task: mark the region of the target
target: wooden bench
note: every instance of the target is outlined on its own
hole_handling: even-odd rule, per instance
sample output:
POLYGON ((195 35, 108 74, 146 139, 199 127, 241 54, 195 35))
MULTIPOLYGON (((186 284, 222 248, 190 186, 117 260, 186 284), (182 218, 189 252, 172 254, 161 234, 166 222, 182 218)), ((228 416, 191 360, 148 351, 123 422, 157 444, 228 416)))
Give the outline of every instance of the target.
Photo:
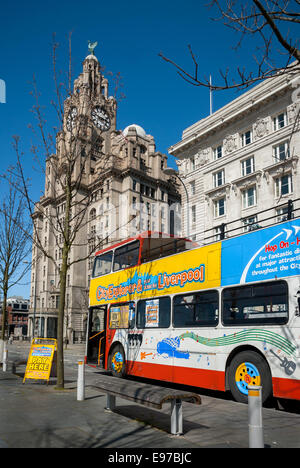
POLYGON ((198 394, 158 386, 110 376, 111 375, 102 375, 100 379, 90 386, 107 394, 107 402, 105 411, 113 412, 116 407, 116 397, 132 401, 138 404, 150 407, 156 409, 162 409, 163 404, 167 403, 171 403, 171 434, 175 435, 179 435, 183 433, 183 418, 182 401, 186 401, 192 403, 201 405, 201 398, 198 394))

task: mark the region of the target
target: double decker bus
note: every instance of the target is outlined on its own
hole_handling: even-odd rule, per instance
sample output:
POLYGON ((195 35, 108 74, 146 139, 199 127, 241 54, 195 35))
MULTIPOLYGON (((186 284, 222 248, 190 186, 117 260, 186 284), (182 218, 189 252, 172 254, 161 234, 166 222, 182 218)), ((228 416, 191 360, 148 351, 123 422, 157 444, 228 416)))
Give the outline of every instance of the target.
POLYGON ((90 302, 86 349, 86 363, 103 366, 117 376, 137 376, 221 391, 229 390, 236 401, 246 402, 248 397, 248 384, 261 385, 263 402, 272 395, 279 398, 300 400, 300 217, 289 221, 198 247, 184 239, 164 238, 148 232, 96 253, 90 288, 90 302))

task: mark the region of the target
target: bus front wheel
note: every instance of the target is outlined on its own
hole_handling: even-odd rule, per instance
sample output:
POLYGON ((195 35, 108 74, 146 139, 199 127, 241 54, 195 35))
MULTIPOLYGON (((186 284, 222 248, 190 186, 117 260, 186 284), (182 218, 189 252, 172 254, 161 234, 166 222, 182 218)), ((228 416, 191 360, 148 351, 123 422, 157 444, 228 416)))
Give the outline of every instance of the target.
POLYGON ((272 381, 268 365, 265 359, 259 354, 254 351, 248 350, 250 351, 244 351, 233 357, 228 370, 228 380, 230 391, 234 399, 238 402, 247 403, 248 401, 248 385, 262 386, 262 404, 272 395, 272 381))
POLYGON ((109 355, 109 369, 114 377, 124 377, 126 369, 125 364, 125 355, 123 347, 120 345, 116 345, 112 350, 109 355))

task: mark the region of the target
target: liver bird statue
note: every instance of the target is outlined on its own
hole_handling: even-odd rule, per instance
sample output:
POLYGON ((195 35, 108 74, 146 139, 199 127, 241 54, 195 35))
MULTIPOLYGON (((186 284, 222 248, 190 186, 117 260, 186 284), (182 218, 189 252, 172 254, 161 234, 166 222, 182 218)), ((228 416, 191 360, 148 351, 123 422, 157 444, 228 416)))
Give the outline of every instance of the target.
POLYGON ((88 41, 88 47, 90 54, 94 55, 94 50, 98 44, 98 42, 94 42, 88 41))

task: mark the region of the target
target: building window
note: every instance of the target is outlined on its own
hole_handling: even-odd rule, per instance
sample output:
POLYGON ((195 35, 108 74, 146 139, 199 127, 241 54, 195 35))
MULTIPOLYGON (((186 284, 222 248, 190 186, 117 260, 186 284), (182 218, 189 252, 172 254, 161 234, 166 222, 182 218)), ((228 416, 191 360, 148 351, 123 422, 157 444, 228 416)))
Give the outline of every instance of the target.
POLYGON ((223 170, 216 172, 218 173, 213 174, 213 183, 215 188, 224 184, 225 182, 225 173, 224 168, 223 170))
POLYGON ((220 217, 224 215, 225 215, 225 198, 222 198, 214 202, 214 216, 215 218, 220 217))
POLYGON ((222 157, 223 155, 223 150, 221 145, 217 146, 217 147, 213 149, 214 159, 216 160, 222 157))
POLYGON ((254 172, 255 168, 254 162, 254 158, 253 156, 251 157, 246 159, 242 161, 241 162, 241 168, 242 176, 245 176, 254 172))
POLYGON ((215 241, 219 241, 223 239, 225 236, 225 231, 224 229, 226 228, 221 228, 223 227, 219 226, 214 229, 214 237, 215 241))
POLYGON ((287 221, 288 219, 288 206, 284 206, 276 210, 277 221, 278 223, 280 222, 287 221))
POLYGON ((257 216, 255 215, 250 217, 249 217, 242 220, 243 224, 243 232, 246 232, 254 230, 258 228, 257 220, 257 216))
POLYGON ((291 174, 289 174, 275 179, 275 196, 278 197, 292 193, 293 189, 292 181, 292 177, 291 174))
POLYGON ((286 142, 281 143, 273 147, 273 153, 275 160, 280 161, 289 158, 289 148, 287 140, 286 142))
POLYGON ((194 180, 190 182, 190 187, 191 195, 195 195, 195 180, 194 180))
POLYGON ((193 156, 190 160, 190 170, 193 171, 195 170, 195 159, 193 156))
POLYGON ((249 130, 245 132, 241 135, 242 145, 243 147, 251 143, 252 143, 252 132, 253 131, 249 130))
POLYGON ((136 191, 137 189, 137 182, 134 178, 132 182, 133 184, 133 190, 136 191))
POLYGON ((193 205, 191 208, 191 212, 192 222, 193 224, 196 223, 196 205, 193 205))
POLYGON ((285 112, 279 114, 273 118, 273 125, 274 131, 278 130, 282 128, 287 125, 287 116, 285 112))
POLYGON ((247 208, 255 205, 256 203, 256 187, 250 187, 250 188, 243 191, 242 194, 243 208, 247 208))

